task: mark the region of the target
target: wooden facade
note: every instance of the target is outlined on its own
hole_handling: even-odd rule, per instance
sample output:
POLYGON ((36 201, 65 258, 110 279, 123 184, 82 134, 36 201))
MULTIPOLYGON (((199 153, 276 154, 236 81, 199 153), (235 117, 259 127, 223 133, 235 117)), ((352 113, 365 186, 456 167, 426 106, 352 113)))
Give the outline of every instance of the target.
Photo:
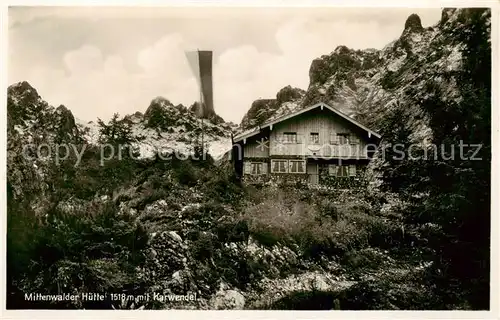
POLYGON ((273 176, 278 177, 294 177, 312 184, 328 183, 358 179, 363 172, 380 139, 379 135, 351 119, 337 110, 325 104, 320 103, 267 123, 247 133, 241 134, 234 138, 234 142, 241 151, 238 158, 234 159, 236 167, 240 167, 242 177, 257 180, 264 180, 273 176))

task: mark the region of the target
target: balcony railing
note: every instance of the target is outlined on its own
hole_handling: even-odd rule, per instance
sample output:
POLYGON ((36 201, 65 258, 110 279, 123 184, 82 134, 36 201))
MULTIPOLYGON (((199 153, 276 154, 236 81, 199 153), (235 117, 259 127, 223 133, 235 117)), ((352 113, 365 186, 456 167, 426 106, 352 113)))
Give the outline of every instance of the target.
POLYGON ((322 145, 305 145, 303 149, 304 149, 304 155, 311 157, 331 157, 348 158, 357 157, 362 158, 366 158, 367 154, 365 149, 362 145, 356 144, 347 144, 339 145, 327 144, 322 145))
POLYGON ((291 143, 287 143, 271 142, 270 147, 270 155, 295 155, 311 157, 326 157, 355 158, 367 158, 367 151, 363 144, 323 144, 291 143))
POLYGON ((322 144, 326 143, 332 145, 336 145, 351 144, 355 145, 360 143, 359 138, 352 136, 340 136, 335 134, 331 134, 328 139, 326 139, 323 141, 318 141, 320 140, 318 135, 316 136, 305 135, 300 133, 286 133, 282 134, 278 134, 274 139, 276 143, 287 144, 322 144))

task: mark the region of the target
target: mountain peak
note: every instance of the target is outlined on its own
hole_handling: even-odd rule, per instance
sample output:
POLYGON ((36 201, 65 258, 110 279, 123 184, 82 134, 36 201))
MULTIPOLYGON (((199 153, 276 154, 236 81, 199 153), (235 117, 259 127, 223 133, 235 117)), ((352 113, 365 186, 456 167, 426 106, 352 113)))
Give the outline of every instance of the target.
POLYGON ((26 81, 22 81, 17 83, 13 84, 8 87, 8 91, 9 95, 13 96, 17 96, 19 98, 36 100, 39 96, 37 90, 33 87, 26 81))
POLYGON ((299 88, 292 87, 288 85, 279 90, 279 91, 276 96, 276 100, 280 103, 288 102, 300 99, 305 95, 305 91, 299 88))
POLYGON ((37 91, 26 81, 22 81, 11 85, 10 87, 9 85, 9 89, 26 90, 33 90, 37 91))
POLYGON ((335 48, 334 53, 342 55, 343 54, 348 54, 352 51, 346 46, 344 45, 340 45, 335 48))
MULTIPOLYGON (((241 127, 244 131, 290 111, 322 101, 354 117, 360 122, 375 129, 379 128, 385 113, 393 107, 385 107, 396 97, 401 96, 411 89, 418 95, 429 77, 460 68, 461 64, 463 38, 458 37, 460 33, 468 33, 479 23, 489 23, 489 9, 454 9, 443 9, 441 21, 426 29, 422 25, 420 17, 416 14, 412 14, 407 17, 401 36, 381 49, 351 49, 342 45, 338 46, 332 51, 313 60, 309 70, 309 85, 305 93, 287 86, 277 93, 277 99, 255 101, 245 115, 241 123, 241 127), (449 32, 457 28, 460 32, 449 32)), ((458 99, 458 91, 452 84, 448 84, 451 89, 447 88, 447 99, 452 100, 458 99)), ((425 121, 420 119, 415 122, 419 133, 425 134, 425 121)), ((416 114, 421 111, 414 109, 416 114)))
POLYGON ((158 96, 151 101, 150 105, 170 106, 173 106, 173 104, 167 99, 163 97, 159 96, 158 96))
POLYGON ((420 17, 416 14, 412 14, 406 19, 404 30, 413 31, 418 32, 423 30, 420 17))

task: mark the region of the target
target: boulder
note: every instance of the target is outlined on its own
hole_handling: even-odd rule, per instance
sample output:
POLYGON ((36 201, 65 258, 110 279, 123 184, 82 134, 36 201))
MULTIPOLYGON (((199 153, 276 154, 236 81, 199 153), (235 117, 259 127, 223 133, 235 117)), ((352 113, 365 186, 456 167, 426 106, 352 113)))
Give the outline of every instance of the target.
POLYGON ((239 292, 235 290, 226 290, 220 291, 212 298, 210 305, 212 305, 214 309, 233 309, 240 310, 244 308, 245 304, 245 299, 243 295, 239 292))
POLYGON ((174 231, 169 231, 169 233, 168 233, 170 237, 178 242, 182 242, 183 241, 181 237, 174 231))

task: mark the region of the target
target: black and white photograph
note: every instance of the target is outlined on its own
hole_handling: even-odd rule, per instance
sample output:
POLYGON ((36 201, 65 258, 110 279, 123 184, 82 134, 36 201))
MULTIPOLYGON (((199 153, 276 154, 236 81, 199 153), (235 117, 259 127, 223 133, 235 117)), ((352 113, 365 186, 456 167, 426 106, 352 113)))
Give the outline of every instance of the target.
POLYGON ((6 125, 5 253, 5 310, 169 310, 432 311, 491 311, 496 305, 498 283, 492 282, 498 243, 491 243, 497 226, 492 225, 492 117, 495 89, 492 48, 498 49, 498 9, 493 3, 479 7, 453 7, 437 3, 436 7, 260 6, 154 6, 12 5, 7 8, 6 35, 6 125))

